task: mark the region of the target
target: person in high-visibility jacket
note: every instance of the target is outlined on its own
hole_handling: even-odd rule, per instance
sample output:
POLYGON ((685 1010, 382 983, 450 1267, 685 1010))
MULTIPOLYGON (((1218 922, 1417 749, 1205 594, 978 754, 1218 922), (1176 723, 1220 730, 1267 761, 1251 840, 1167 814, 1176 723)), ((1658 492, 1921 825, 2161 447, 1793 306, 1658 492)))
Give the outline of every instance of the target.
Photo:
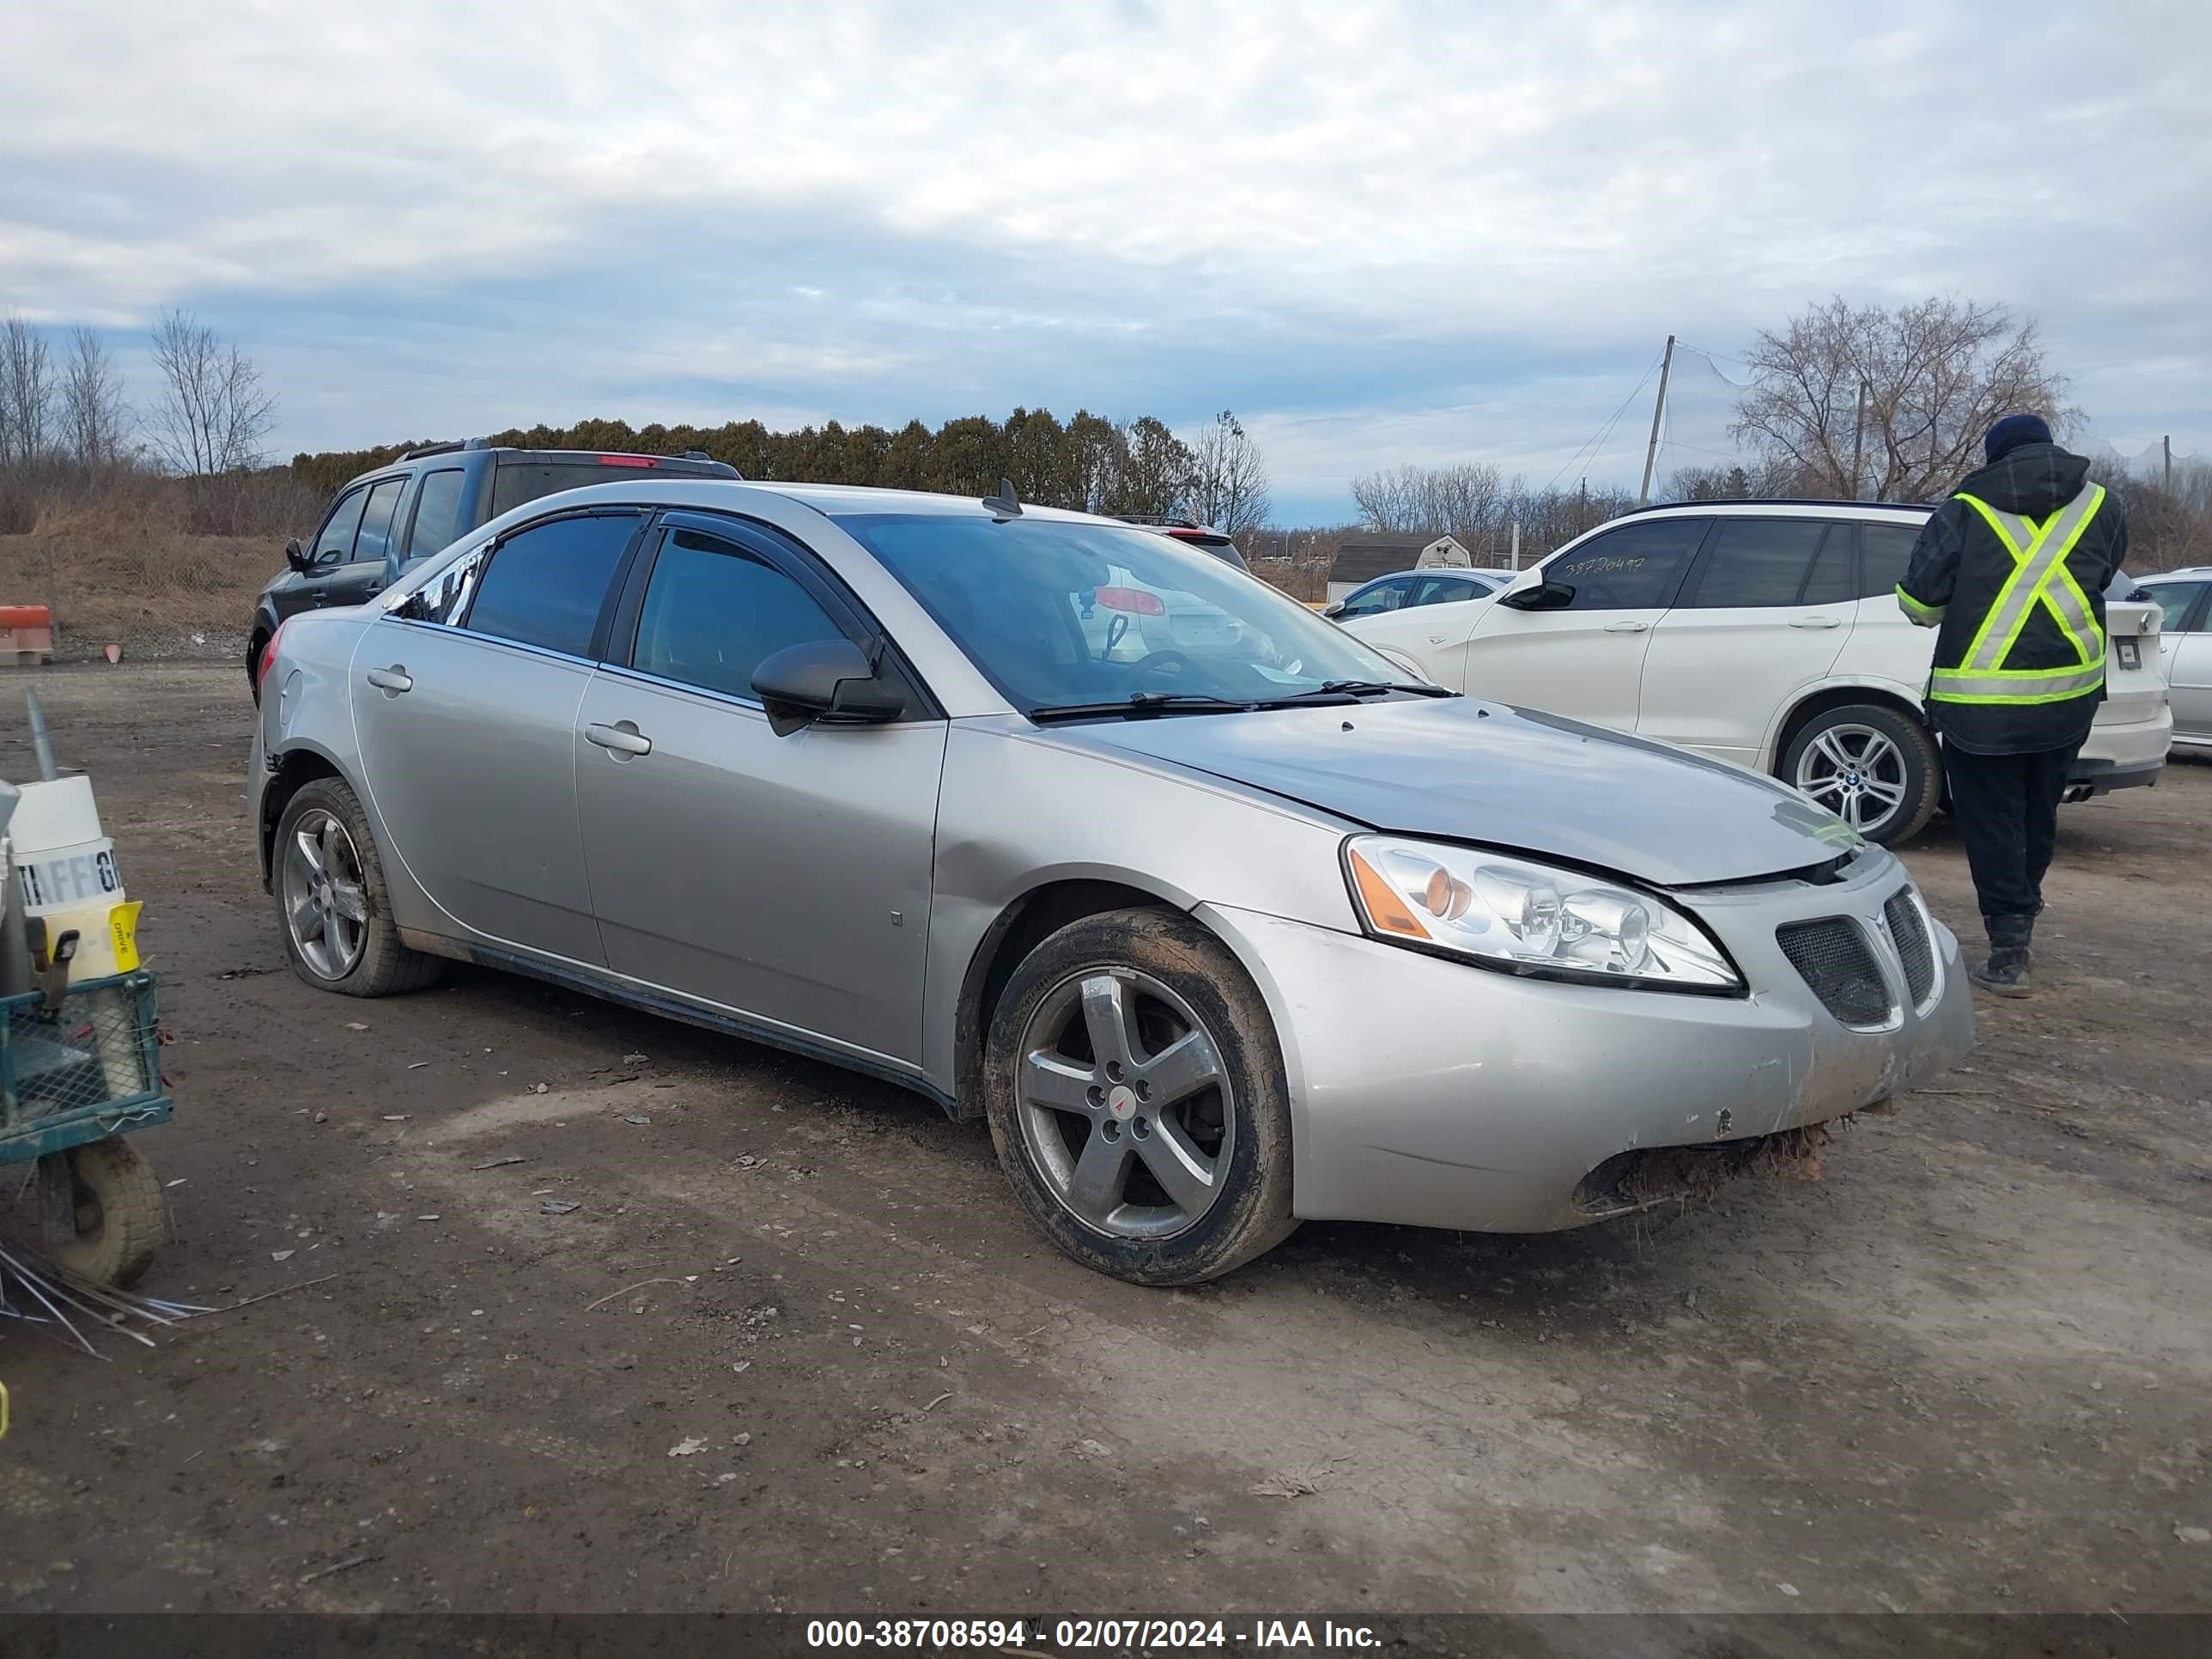
POLYGON ((2057 808, 2076 754, 2104 698, 2106 673, 2105 591, 2127 551, 2127 531, 2119 503, 2087 478, 2088 461, 2058 447, 2041 416, 2016 413, 1995 422, 1984 437, 1984 461, 1930 517, 1917 539, 1897 601, 1912 622, 1938 629, 1924 708, 1941 739, 1953 812, 1964 843, 1990 945, 1989 957, 1967 970, 1974 984, 2000 995, 2027 994, 2033 921, 2043 908, 2041 883, 2054 851, 2057 808))

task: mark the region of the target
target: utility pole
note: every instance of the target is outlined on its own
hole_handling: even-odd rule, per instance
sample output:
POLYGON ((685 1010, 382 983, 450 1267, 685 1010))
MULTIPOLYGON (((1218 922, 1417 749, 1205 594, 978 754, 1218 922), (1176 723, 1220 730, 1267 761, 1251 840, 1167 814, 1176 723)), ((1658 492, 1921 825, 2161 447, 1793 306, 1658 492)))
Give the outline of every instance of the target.
POLYGON ((1855 417, 1853 455, 1850 477, 1852 501, 1862 499, 1862 464, 1864 410, 1869 387, 1866 379, 1862 375, 1858 380, 1857 399, 1855 417))
POLYGON ((2164 476, 2164 489, 2170 495, 2172 489, 2172 461, 2170 434, 2162 438, 2164 476))
POLYGON ((1648 505, 1658 441, 1676 337, 1671 334, 1667 337, 1641 488, 1638 506, 1648 505))
POLYGON ((1516 571, 1521 568, 1521 524, 1517 518, 1511 522, 1510 568, 1516 571))

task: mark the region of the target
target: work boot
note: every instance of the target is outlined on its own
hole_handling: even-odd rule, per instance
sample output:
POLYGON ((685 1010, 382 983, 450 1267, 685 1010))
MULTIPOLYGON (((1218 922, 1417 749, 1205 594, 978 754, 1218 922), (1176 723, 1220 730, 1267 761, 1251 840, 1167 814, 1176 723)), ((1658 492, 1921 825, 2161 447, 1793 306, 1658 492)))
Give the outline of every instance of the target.
POLYGON ((1984 963, 1968 966, 1968 977, 1973 985, 1994 994, 2021 999, 2030 994, 2031 940, 2034 920, 2033 916, 1984 917, 1991 951, 1984 963))

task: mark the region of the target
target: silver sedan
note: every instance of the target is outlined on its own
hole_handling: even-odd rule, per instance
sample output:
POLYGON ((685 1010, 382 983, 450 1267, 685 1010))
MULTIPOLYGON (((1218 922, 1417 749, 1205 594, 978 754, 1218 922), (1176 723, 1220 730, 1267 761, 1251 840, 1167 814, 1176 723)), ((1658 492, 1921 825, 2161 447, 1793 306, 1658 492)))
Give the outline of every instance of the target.
POLYGON ((365 997, 422 987, 451 958, 520 972, 885 1078, 989 1127, 1016 1196, 1060 1248, 1092 1267, 1144 1284, 1190 1284, 1233 1269, 1313 1217, 1504 1231, 1557 1229, 1632 1212, 1924 1080, 1971 1048, 1972 1022, 1955 945, 1895 859, 1785 787, 1725 764, 1419 684, 1306 608, 1203 553, 1121 524, 1013 503, 817 486, 674 481, 597 487, 535 501, 472 533, 365 605, 295 617, 269 647, 250 780, 261 856, 291 962, 311 986, 365 997), (1199 634, 1158 625, 1194 613, 1222 618, 1199 634))

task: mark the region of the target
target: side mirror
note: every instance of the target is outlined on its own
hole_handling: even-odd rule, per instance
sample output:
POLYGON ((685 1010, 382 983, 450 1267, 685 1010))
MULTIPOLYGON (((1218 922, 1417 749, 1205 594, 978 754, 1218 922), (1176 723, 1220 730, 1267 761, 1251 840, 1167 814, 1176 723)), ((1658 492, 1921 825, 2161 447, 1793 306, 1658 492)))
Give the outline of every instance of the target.
POLYGON ((1571 586, 1546 580, 1535 586, 1501 595, 1496 603, 1519 611, 1538 611, 1564 609, 1572 603, 1576 590, 1571 586))
POLYGON ((766 658, 757 666, 750 684, 762 702, 776 736, 787 736, 811 724, 860 725, 887 723, 904 713, 903 693, 878 678, 866 655, 848 640, 811 641, 786 648, 766 658))
POLYGON ((283 550, 287 565, 296 573, 306 574, 312 568, 312 562, 304 550, 297 537, 289 539, 283 550))

